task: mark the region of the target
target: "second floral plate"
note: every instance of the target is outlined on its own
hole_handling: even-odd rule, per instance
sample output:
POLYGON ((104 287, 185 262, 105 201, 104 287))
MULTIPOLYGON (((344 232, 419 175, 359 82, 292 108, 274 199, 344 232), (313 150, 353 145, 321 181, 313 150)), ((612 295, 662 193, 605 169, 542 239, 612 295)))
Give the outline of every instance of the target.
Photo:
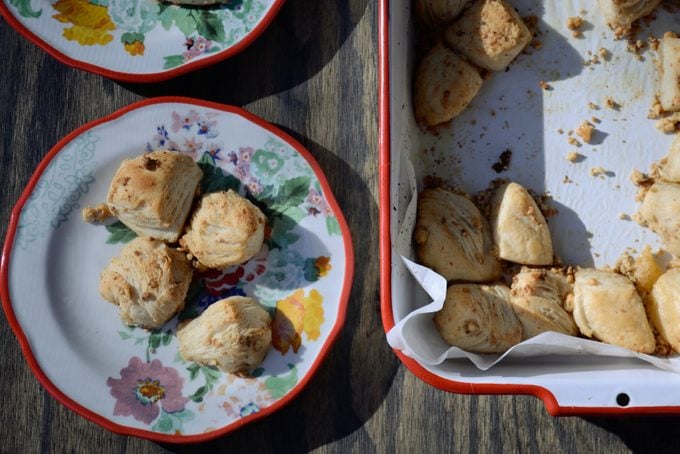
POLYGON ((0 285, 3 306, 31 368, 48 391, 67 407, 115 432, 168 442, 195 442, 213 438, 278 409, 298 393, 314 373, 342 327, 353 273, 353 254, 349 230, 319 166, 300 144, 269 124, 240 109, 182 98, 161 98, 140 102, 76 130, 55 146, 40 165, 14 209, 3 252, 0 285), (149 331, 125 326, 118 317, 116 307, 103 301, 97 291, 100 271, 135 235, 122 224, 91 225, 81 221, 79 209, 103 201, 115 170, 123 159, 156 149, 171 149, 194 157, 203 171, 202 192, 233 189, 261 206, 268 220, 264 246, 256 256, 244 265, 196 274, 183 311, 160 330, 149 331), (174 330, 178 321, 198 316, 209 304, 231 295, 253 296, 269 310, 273 319, 273 345, 262 365, 247 378, 240 378, 181 359, 174 330))
POLYGON ((115 79, 131 82, 151 82, 163 80, 209 65, 237 53, 252 42, 269 24, 283 4, 285 0, 228 0, 218 5, 205 7, 178 5, 151 0, 53 0, 46 2, 39 0, 1 0, 0 11, 15 29, 63 63, 115 79))

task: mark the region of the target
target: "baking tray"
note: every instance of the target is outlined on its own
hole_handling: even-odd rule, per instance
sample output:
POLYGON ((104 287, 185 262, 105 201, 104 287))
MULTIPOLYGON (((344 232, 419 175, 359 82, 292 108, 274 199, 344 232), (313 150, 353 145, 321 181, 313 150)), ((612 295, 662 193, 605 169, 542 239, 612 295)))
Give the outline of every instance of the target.
MULTIPOLYGON (((507 72, 494 74, 485 84, 470 108, 435 135, 420 131, 413 118, 411 98, 411 80, 417 55, 416 44, 417 35, 409 0, 381 0, 379 14, 380 161, 381 301, 383 324, 386 332, 410 312, 430 302, 404 266, 401 256, 415 258, 410 246, 397 242, 411 197, 408 167, 413 162, 418 190, 425 175, 433 175, 473 193, 486 188, 493 178, 512 179, 539 193, 549 193, 559 213, 548 220, 556 253, 568 264, 600 267, 613 264, 627 248, 641 250, 645 243, 658 248, 658 237, 629 219, 638 207, 634 199, 637 189, 628 177, 635 168, 643 171, 666 154, 673 137, 655 130, 655 121, 646 118, 656 87, 655 53, 647 49, 638 56, 627 50, 627 41, 615 41, 612 33, 604 24, 596 4, 587 1, 521 0, 511 2, 523 16, 537 16, 540 48, 530 47, 516 59, 507 72), (568 132, 594 116, 600 121, 591 144, 574 147, 567 142, 568 132), (582 38, 575 38, 566 26, 566 18, 579 15, 586 20, 582 38), (509 169, 499 174, 491 168, 506 149, 513 151, 509 169), (575 164, 564 158, 570 150, 581 153, 586 159, 575 164), (602 47, 608 51, 608 58, 586 64, 602 47), (591 169, 601 167, 606 173, 593 177, 591 169), (617 103, 612 109, 605 106, 608 96, 617 103), (541 80, 551 87, 546 91, 539 86, 541 80)), ((505 361, 484 372, 466 360, 448 360, 437 366, 424 366, 396 349, 395 353, 409 370, 426 383, 447 391, 468 394, 530 394, 541 398, 552 415, 680 413, 680 374, 661 370, 635 359, 594 356, 559 356, 505 361)), ((650 34, 658 37, 672 28, 678 14, 660 9, 653 21, 644 22, 638 35, 644 41, 650 34)))

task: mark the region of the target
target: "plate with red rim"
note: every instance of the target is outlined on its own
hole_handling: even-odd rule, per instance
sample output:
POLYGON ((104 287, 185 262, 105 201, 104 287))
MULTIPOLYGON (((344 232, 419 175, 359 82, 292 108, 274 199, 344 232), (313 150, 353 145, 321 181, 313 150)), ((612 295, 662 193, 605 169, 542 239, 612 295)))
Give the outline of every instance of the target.
POLYGON ((117 433, 164 442, 181 443, 205 441, 230 432, 247 423, 270 414, 292 400, 308 382, 329 351, 344 322, 353 273, 353 252, 350 232, 321 169, 306 149, 283 131, 239 108, 179 97, 144 100, 78 128, 55 145, 39 165, 12 212, 0 268, 0 292, 4 310, 29 365, 42 385, 59 401, 77 413, 117 433), (203 171, 202 192, 233 189, 260 206, 269 221, 261 251, 244 265, 195 273, 184 309, 161 329, 150 331, 123 325, 116 308, 97 295, 99 272, 136 235, 120 222, 109 221, 103 225, 86 224, 80 217, 79 209, 105 200, 110 180, 122 159, 156 149, 168 149, 194 157, 203 171), (272 315, 273 343, 263 363, 246 378, 238 377, 185 361, 178 353, 175 331, 177 322, 195 317, 213 302, 232 295, 245 295, 256 298, 272 315))
POLYGON ((10 24, 25 37, 65 64, 114 79, 129 82, 155 82, 165 80, 213 64, 236 54, 248 46, 266 29, 286 0, 228 0, 212 6, 198 6, 176 5, 155 0, 61 0, 46 2, 39 0, 1 0, 0 12, 10 24))
MULTIPOLYGON (((536 16, 540 45, 530 46, 503 72, 491 75, 466 111, 432 134, 419 128, 412 113, 411 91, 414 66, 418 59, 417 31, 409 0, 381 0, 379 8, 379 40, 381 316, 386 333, 409 313, 431 302, 408 272, 400 256, 416 260, 405 226, 413 219, 412 185, 421 190, 427 175, 473 194, 486 188, 493 179, 506 177, 540 193, 548 192, 558 213, 548 220, 556 253, 566 264, 598 267, 613 266, 626 248, 660 247, 656 234, 629 220, 637 209, 636 188, 628 178, 634 168, 644 171, 666 154, 673 138, 659 132, 647 114, 656 89, 653 53, 639 57, 628 51, 626 40, 615 40, 592 1, 575 0, 566 5, 559 1, 517 0, 511 2, 522 16, 536 16), (597 137, 589 144, 570 145, 567 131, 576 129, 586 119, 594 123, 597 137), (581 37, 574 37, 566 25, 570 16, 582 16, 586 23, 581 37), (510 166, 499 175, 492 165, 504 150, 513 150, 510 166), (575 164, 564 157, 575 148, 584 158, 575 164), (619 106, 607 108, 607 97, 615 99, 619 106), (600 167, 605 173, 589 172, 600 167)), ((421 364, 399 349, 394 352, 419 379, 442 390, 466 394, 528 394, 540 397, 552 415, 623 414, 680 414, 680 375, 631 359, 596 356, 558 356, 506 360, 483 372, 466 360, 450 359, 436 365, 421 364)), ((652 21, 643 21, 639 36, 660 36, 677 22, 677 12, 660 8, 652 21)))

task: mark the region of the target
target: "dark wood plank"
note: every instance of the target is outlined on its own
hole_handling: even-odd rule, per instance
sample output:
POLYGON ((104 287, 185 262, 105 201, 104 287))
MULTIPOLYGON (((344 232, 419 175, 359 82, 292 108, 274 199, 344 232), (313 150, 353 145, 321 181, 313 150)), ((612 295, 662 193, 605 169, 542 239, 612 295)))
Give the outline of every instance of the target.
MULTIPOLYGON (((677 418, 552 418, 537 398, 522 396, 469 396, 449 394, 427 386, 403 368, 387 346, 380 321, 378 285, 377 52, 377 2, 366 0, 289 0, 267 31, 247 51, 215 66, 162 83, 150 85, 122 84, 65 67, 19 36, 4 21, 0 21, 0 50, 5 66, 0 76, 0 234, 4 239, 11 209, 38 163, 53 144, 74 128, 146 96, 183 95, 238 105, 282 127, 309 149, 325 170, 353 234, 357 265, 346 326, 324 364, 300 396, 280 412, 203 446, 236 452, 301 452, 315 450, 326 452, 625 452, 656 448, 654 452, 669 451, 677 445, 677 418)), ((135 438, 116 435, 70 412, 44 391, 31 373, 5 318, 0 316, 0 397, 0 452, 190 452, 197 447, 161 445, 135 438)))

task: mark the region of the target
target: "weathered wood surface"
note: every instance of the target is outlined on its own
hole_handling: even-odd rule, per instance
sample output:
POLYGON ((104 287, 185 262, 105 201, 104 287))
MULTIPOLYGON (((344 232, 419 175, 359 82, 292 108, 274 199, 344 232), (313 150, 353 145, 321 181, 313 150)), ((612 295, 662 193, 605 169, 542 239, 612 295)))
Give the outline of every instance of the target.
MULTIPOLYGON (((376 0, 289 0, 263 35, 241 54, 211 67, 167 82, 148 85, 122 84, 64 66, 18 35, 4 20, 0 21, 0 55, 4 64, 0 76, 0 237, 4 238, 11 210, 39 161, 58 140, 78 126, 148 96, 183 95, 241 106, 283 128, 307 147, 323 167, 352 231, 356 256, 356 269, 346 325, 324 364, 300 396, 278 413, 200 447, 235 452, 425 452, 583 452, 676 451, 680 445, 679 418, 554 418, 548 415, 541 401, 529 396, 470 396, 447 394, 422 383, 401 365, 386 344, 379 313, 378 212, 377 9, 376 0)), ((42 389, 29 369, 5 317, 0 317, 0 452, 191 452, 198 446, 170 446, 114 434, 64 408, 42 389)))

